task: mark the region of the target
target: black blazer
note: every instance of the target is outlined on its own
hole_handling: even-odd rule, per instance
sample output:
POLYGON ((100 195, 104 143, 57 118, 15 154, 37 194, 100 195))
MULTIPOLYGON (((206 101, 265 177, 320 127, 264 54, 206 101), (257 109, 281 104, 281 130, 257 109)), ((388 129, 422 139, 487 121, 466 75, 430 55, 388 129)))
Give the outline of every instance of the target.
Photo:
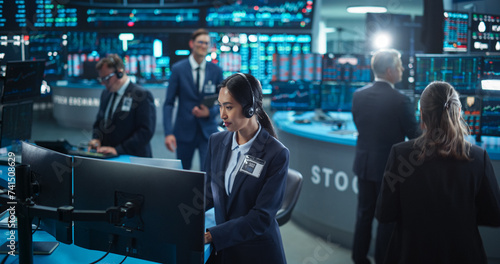
POLYGON ((93 126, 93 138, 101 140, 102 146, 108 146, 115 147, 119 154, 126 154, 135 156, 152 157, 152 153, 150 141, 154 134, 156 122, 156 111, 152 94, 143 88, 130 82, 112 117, 112 123, 107 129, 104 118, 106 109, 110 101, 111 93, 105 89, 101 94, 100 105, 96 120, 93 126), (129 111, 122 111, 122 105, 125 97, 132 98, 132 104, 129 111))
POLYGON ((275 217, 277 212, 281 206, 284 195, 289 161, 289 150, 262 128, 247 154, 266 161, 259 178, 240 172, 236 174, 231 194, 227 196, 224 184, 224 178, 232 142, 233 132, 221 132, 213 134, 209 141, 209 150, 205 164, 205 170, 207 174, 207 210, 215 206, 215 214, 216 226, 209 228, 213 241, 213 245, 218 254, 216 263, 235 264, 282 264, 286 263, 279 227, 275 217))
POLYGON ((353 119, 359 134, 357 139, 356 152, 353 167, 353 171, 359 178, 372 181, 381 181, 383 176, 384 168, 391 148, 393 144, 404 141, 406 136, 411 139, 417 137, 420 133, 415 116, 415 111, 412 106, 408 97, 395 90, 387 82, 376 82, 365 87, 361 88, 354 92, 352 110, 353 119))
POLYGON ((380 195, 377 202, 376 217, 381 222, 391 222, 396 221, 396 228, 390 242, 388 253, 385 263, 426 264, 454 264, 461 263, 476 264, 487 263, 486 256, 477 225, 500 226, 500 191, 489 156, 486 151, 477 146, 473 145, 470 151, 471 161, 459 161, 452 158, 440 158, 436 157, 422 162, 417 160, 416 155, 420 152, 413 148, 414 140, 396 145, 392 148, 386 168, 380 195))

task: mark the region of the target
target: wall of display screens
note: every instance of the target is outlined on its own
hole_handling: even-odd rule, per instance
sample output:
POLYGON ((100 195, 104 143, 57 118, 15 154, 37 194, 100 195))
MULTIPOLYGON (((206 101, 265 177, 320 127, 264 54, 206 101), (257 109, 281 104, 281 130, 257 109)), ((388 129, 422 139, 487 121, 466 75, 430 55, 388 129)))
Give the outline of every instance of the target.
POLYGON ((224 33, 211 33, 212 50, 211 59, 222 67, 225 78, 236 72, 250 73, 260 80, 265 94, 270 94, 272 89, 272 82, 305 81, 321 81, 321 55, 312 53, 311 48, 311 35, 269 34, 224 33))

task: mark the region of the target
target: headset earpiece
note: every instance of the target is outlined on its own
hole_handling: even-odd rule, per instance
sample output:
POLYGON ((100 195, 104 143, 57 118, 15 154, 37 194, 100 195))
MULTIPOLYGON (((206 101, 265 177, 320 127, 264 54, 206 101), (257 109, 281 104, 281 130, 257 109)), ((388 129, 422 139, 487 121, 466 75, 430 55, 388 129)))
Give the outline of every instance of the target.
POLYGON ((248 85, 251 92, 252 99, 252 103, 251 105, 247 105, 243 107, 243 115, 247 118, 251 118, 255 113, 255 100, 254 96, 253 89, 247 77, 242 73, 237 73, 240 75, 245 79, 248 85))
POLYGON ((118 79, 122 78, 124 75, 124 73, 120 71, 118 71, 117 64, 114 59, 113 57, 109 56, 109 58, 113 66, 114 69, 115 67, 115 74, 118 79))
POLYGON ((123 77, 124 73, 121 71, 116 70, 115 73, 116 77, 119 79, 123 77))

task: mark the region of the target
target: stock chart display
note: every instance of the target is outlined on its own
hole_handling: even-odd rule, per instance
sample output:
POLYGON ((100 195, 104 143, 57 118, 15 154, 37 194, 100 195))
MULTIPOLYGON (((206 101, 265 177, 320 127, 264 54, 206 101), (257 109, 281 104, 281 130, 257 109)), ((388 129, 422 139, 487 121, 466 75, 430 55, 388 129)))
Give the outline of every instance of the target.
POLYGON ((500 15, 493 15, 473 13, 471 16, 471 51, 486 52, 500 52, 500 15))
POLYGON ((227 77, 236 72, 250 73, 260 80, 265 94, 270 94, 272 89, 271 82, 274 81, 287 82, 291 80, 298 81, 321 81, 321 55, 312 53, 311 48, 311 35, 263 34, 231 33, 211 33, 212 52, 211 57, 212 61, 222 67, 224 76, 227 77))
POLYGON ((11 31, 16 32, 39 29, 41 30, 58 28, 61 29, 76 28, 78 25, 78 9, 69 7, 51 0, 0 0, 0 19, 1 31, 11 31))
POLYGON ((231 5, 226 5, 216 8, 209 8, 207 12, 206 21, 208 27, 248 27, 271 28, 311 28, 312 24, 313 5, 313 0, 301 0, 297 1, 285 0, 270 0, 266 1, 252 0, 246 1, 236 1, 231 5))
POLYGON ((339 111, 351 111, 352 105, 352 97, 354 92, 361 87, 365 86, 365 84, 358 84, 343 82, 337 83, 326 83, 321 85, 320 94, 321 101, 320 102, 320 107, 323 111, 327 112, 332 111, 334 112, 339 111))
POLYGON ((481 76, 481 65, 482 61, 481 57, 473 56, 440 55, 432 55, 428 56, 424 55, 417 55, 416 58, 415 83, 415 93, 420 94, 431 81, 444 81, 449 83, 461 94, 477 94, 480 87, 479 83, 481 76))
POLYGON ((483 97, 481 116, 481 134, 489 136, 500 136, 500 97, 483 97))
POLYGON ((272 85, 271 110, 277 110, 308 111, 313 110, 319 106, 319 84, 314 84, 310 82, 296 82, 293 81, 289 82, 273 82, 272 85))
POLYGON ((175 9, 159 8, 117 8, 113 9, 107 8, 92 8, 87 10, 86 27, 90 29, 95 28, 93 29, 111 28, 115 29, 134 28, 147 28, 149 29, 153 27, 199 27, 199 9, 179 8, 175 9))
POLYGON ((325 82, 372 82, 371 70, 371 66, 370 61, 371 57, 367 55, 359 55, 337 56, 333 54, 328 54, 323 57, 322 68, 322 80, 325 82))
POLYGON ((468 13, 450 12, 444 12, 444 19, 443 26, 444 34, 443 47, 443 51, 448 52, 467 52, 468 48, 468 27, 469 15, 468 13))

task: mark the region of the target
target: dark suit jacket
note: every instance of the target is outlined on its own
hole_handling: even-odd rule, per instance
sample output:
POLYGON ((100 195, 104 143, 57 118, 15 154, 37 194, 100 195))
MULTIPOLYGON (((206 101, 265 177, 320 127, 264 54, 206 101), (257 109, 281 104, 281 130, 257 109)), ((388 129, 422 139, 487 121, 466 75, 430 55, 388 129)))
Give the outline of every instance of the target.
MULTIPOLYGON (((198 92, 195 86, 192 74, 192 68, 187 58, 175 63, 172 67, 172 72, 166 94, 166 99, 163 110, 163 122, 165 135, 174 134, 177 141, 186 142, 192 142, 195 137, 204 137, 207 141, 211 134, 217 131, 217 127, 216 118, 219 114, 219 110, 218 106, 210 107, 210 116, 206 118, 197 118, 192 114, 192 110, 195 106, 200 105, 204 96, 208 94, 198 92), (175 125, 172 123, 175 98, 179 98, 175 125), (197 129, 198 124, 202 130, 202 135, 197 135, 197 129)), ((203 87, 210 82, 217 87, 223 80, 222 68, 212 63, 207 62, 205 70, 205 78, 203 87)))
POLYGON ((96 120, 93 126, 93 138, 101 140, 102 146, 108 146, 115 147, 118 153, 145 157, 152 157, 152 153, 150 141, 154 134, 156 122, 156 110, 153 97, 150 92, 135 84, 130 83, 120 101, 112 117, 112 124, 107 129, 104 118, 106 109, 110 99, 111 93, 105 89, 101 94, 100 105, 96 120), (132 105, 129 111, 122 111, 122 105, 125 97, 133 98, 132 105))
POLYGON ((391 151, 386 170, 380 196, 377 203, 376 216, 380 222, 388 222, 397 221, 396 228, 390 242, 386 263, 393 263, 458 264, 464 263, 473 264, 487 263, 485 253, 477 225, 500 226, 500 192, 490 160, 486 151, 477 146, 473 145, 470 154, 473 161, 460 161, 450 158, 434 158, 420 162, 415 158, 418 153, 413 147, 414 140, 395 145, 391 151))
POLYGON ((215 206, 215 214, 216 226, 209 229, 213 239, 213 245, 217 253, 220 263, 256 264, 275 264, 286 263, 279 227, 275 218, 276 214, 282 203, 285 189, 289 158, 289 150, 264 129, 261 130, 247 154, 266 161, 259 178, 241 172, 237 172, 231 194, 227 196, 224 184, 224 178, 232 141, 233 132, 221 132, 212 135, 209 141, 209 151, 206 162, 207 181, 207 210, 215 206))
POLYGON ((381 181, 383 176, 384 168, 392 145, 404 141, 406 136, 411 139, 417 137, 420 133, 415 116, 415 111, 411 106, 409 98, 391 87, 388 83, 382 82, 374 82, 373 84, 359 89, 354 92, 352 110, 353 119, 359 133, 357 141, 355 158, 353 166, 353 170, 359 178, 372 181, 381 181))

